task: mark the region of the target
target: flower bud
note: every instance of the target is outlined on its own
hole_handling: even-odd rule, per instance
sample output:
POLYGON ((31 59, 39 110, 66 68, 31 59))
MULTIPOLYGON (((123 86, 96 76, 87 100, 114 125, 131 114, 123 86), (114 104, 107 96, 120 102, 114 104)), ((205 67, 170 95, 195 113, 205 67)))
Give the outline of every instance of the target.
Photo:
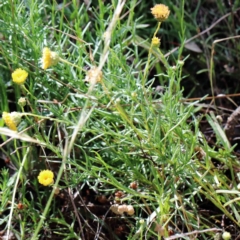
POLYGON ((224 232, 222 235, 222 239, 225 240, 227 240, 231 239, 231 234, 228 232, 224 232))
POLYGON ((19 106, 23 108, 25 105, 26 107, 26 98, 22 97, 20 99, 19 97, 18 104, 19 106))
POLYGON ((152 46, 155 47, 159 47, 160 45, 160 39, 156 37, 153 37, 152 40, 152 46))

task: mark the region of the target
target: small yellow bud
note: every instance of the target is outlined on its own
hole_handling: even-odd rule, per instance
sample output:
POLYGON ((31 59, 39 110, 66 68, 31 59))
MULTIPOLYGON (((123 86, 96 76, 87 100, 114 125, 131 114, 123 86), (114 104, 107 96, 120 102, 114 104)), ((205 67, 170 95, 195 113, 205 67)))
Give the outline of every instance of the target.
POLYGON ((153 37, 152 40, 152 46, 157 47, 161 46, 160 45, 160 39, 156 37, 153 37))

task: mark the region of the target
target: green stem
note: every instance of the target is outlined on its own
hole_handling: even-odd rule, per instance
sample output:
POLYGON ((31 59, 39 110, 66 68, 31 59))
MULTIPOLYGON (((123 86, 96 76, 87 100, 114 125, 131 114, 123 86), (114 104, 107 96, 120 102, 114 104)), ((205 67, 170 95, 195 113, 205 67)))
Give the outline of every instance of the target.
POLYGON ((9 234, 10 234, 10 230, 12 218, 14 207, 14 202, 17 189, 17 187, 20 177, 21 174, 26 160, 27 160, 27 158, 30 148, 28 147, 25 155, 24 156, 24 157, 18 172, 17 175, 16 181, 14 187, 12 196, 11 207, 9 217, 7 228, 7 230, 6 239, 10 239, 9 234))
MULTIPOLYGON (((149 69, 151 54, 152 56, 152 51, 153 45, 151 41, 150 49, 149 50, 147 62, 144 70, 144 74, 142 82, 142 86, 144 87, 145 86, 147 73, 149 69)), ((158 25, 155 32, 154 33, 153 37, 156 37, 156 35, 160 28, 161 24, 161 22, 158 22, 158 25)))
POLYGON ((82 68, 64 59, 60 58, 59 60, 62 62, 77 68, 85 72, 87 71, 82 68))
POLYGON ((27 93, 28 94, 34 99, 37 100, 37 98, 30 92, 29 91, 25 86, 26 85, 21 85, 21 86, 27 93))
POLYGON ((20 114, 23 116, 31 116, 42 119, 49 119, 47 120, 63 123, 68 123, 66 121, 60 120, 56 118, 47 117, 43 116, 30 113, 27 113, 25 112, 20 114))

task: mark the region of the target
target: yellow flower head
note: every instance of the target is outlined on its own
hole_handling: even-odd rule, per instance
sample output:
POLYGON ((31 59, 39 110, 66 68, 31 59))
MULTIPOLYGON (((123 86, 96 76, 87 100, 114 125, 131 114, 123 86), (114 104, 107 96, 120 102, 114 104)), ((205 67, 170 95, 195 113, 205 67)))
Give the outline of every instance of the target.
POLYGON ((20 123, 22 115, 20 113, 16 112, 6 113, 8 112, 3 112, 2 117, 5 123, 11 130, 16 131, 17 131, 17 125, 20 123))
POLYGON ((27 76, 28 78, 28 73, 24 70, 23 70, 20 68, 16 69, 12 74, 13 83, 14 82, 17 84, 21 85, 25 83, 27 76))
POLYGON ((43 47, 42 63, 42 67, 44 70, 58 63, 60 59, 58 54, 56 52, 52 52, 49 48, 45 47, 44 49, 43 47))
POLYGON ((153 15, 157 21, 161 22, 165 21, 168 17, 170 13, 170 11, 168 7, 166 5, 162 4, 159 4, 155 5, 152 9, 151 7, 151 11, 153 15))
POLYGON ((44 170, 40 172, 38 176, 38 179, 39 183, 45 186, 46 186, 50 185, 54 183, 54 179, 53 181, 54 176, 53 172, 49 170, 44 170))
POLYGON ((158 47, 160 44, 160 39, 156 37, 153 37, 152 40, 152 44, 154 47, 158 47))
POLYGON ((87 73, 85 79, 85 81, 90 83, 94 85, 95 83, 103 81, 102 80, 103 76, 102 71, 99 71, 97 67, 92 67, 87 73))

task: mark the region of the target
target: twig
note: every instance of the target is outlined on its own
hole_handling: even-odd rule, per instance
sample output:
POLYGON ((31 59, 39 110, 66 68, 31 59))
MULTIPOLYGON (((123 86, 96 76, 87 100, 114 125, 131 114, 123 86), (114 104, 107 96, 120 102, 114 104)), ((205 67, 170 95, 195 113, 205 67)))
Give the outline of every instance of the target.
POLYGON ((213 232, 218 232, 222 231, 222 229, 216 228, 209 228, 211 229, 200 230, 196 230, 191 232, 179 234, 177 234, 173 236, 165 238, 165 240, 169 240, 178 239, 182 237, 187 237, 185 236, 193 235, 206 232, 215 231, 213 232))

